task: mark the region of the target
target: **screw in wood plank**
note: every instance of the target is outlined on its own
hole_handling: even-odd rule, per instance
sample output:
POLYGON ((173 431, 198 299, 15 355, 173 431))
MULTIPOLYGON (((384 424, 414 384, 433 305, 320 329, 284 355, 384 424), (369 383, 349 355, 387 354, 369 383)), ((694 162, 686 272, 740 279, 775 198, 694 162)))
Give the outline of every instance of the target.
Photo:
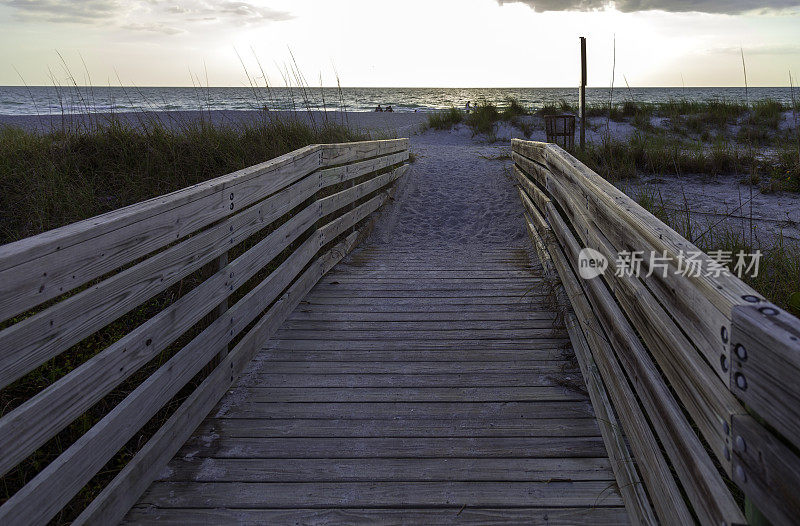
POLYGON ((738 358, 743 361, 747 359, 748 355, 746 350, 742 344, 737 344, 735 347, 735 352, 738 358))
POLYGON ((742 436, 740 435, 736 437, 735 442, 736 447, 738 451, 743 452, 747 451, 746 450, 746 444, 742 436))
POLYGON ((778 310, 772 307, 763 307, 759 309, 760 310, 758 311, 767 316, 775 316, 779 314, 778 310))
POLYGON ((723 326, 722 326, 720 331, 721 335, 722 342, 727 344, 728 342, 728 332, 727 327, 723 326))
POLYGON ((760 300, 757 296, 751 295, 745 295, 741 298, 747 302, 752 303, 756 303, 760 301, 760 300))
POLYGON ((728 360, 726 355, 722 354, 721 356, 720 354, 720 364, 723 371, 726 372, 728 371, 728 360))
POLYGON ((742 390, 746 390, 747 386, 747 382, 746 379, 743 374, 739 373, 737 373, 735 379, 735 380, 737 387, 742 390))

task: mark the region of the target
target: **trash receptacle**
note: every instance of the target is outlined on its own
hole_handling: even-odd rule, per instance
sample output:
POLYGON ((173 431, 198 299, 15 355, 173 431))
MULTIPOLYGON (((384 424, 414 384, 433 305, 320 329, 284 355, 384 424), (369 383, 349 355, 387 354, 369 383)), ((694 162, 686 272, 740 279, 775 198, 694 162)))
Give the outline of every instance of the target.
POLYGON ((561 114, 559 115, 549 115, 545 116, 545 125, 547 142, 554 143, 560 146, 566 150, 571 151, 574 147, 574 142, 575 126, 576 120, 574 115, 570 114, 561 114))

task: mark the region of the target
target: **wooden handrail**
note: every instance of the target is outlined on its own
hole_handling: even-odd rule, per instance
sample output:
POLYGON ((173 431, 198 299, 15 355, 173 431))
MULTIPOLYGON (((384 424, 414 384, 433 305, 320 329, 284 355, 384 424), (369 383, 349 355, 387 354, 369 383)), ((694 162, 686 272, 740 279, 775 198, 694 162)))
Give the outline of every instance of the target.
POLYGON ((187 333, 194 336, 89 430, 0 507, 0 523, 39 524, 47 522, 67 504, 111 458, 203 369, 210 373, 81 516, 77 523, 107 523, 119 520, 190 433, 224 393, 255 352, 324 273, 353 248, 363 233, 365 219, 384 204, 396 180, 405 172, 409 155, 407 139, 310 146, 275 159, 195 186, 0 247, 0 320, 8 325, 0 331, 0 389, 8 385, 190 276, 196 281, 192 289, 0 419, 0 475, 9 471, 187 333), (24 313, 21 320, 8 324, 8 320, 24 313))
MULTIPOLYGON (((800 370, 800 320, 776 307, 731 273, 678 273, 676 267, 680 254, 692 253, 707 266, 711 259, 620 191, 556 145, 516 140, 511 142, 515 171, 534 243, 545 247, 566 291, 580 327, 624 431, 656 515, 664 523, 684 522, 690 512, 703 524, 743 524, 744 515, 727 486, 725 478, 732 480, 774 524, 791 524, 800 514, 800 500, 795 490, 800 484, 800 370), (579 270, 579 251, 584 248, 594 249, 607 259, 610 268, 600 277, 582 280, 579 270), (618 253, 641 253, 643 271, 638 275, 614 271, 618 253), (666 274, 648 271, 651 253, 670 265, 666 274), (663 451, 653 450, 653 437, 660 441, 663 451), (634 395, 638 403, 631 406, 627 398, 634 395)), ((640 510, 632 515, 645 524, 652 521, 639 495, 622 490, 628 507, 640 510)), ((610 435, 603 435, 610 450, 610 435)))

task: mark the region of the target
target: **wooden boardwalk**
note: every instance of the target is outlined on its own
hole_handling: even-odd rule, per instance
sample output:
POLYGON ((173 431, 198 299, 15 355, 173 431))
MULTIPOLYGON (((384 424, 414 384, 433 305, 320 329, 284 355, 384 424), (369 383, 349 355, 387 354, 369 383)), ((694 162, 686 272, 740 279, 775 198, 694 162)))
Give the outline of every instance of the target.
POLYGON ((560 316, 549 303, 547 286, 524 250, 488 247, 457 252, 374 246, 357 252, 326 275, 264 347, 234 389, 227 394, 127 516, 127 524, 317 524, 340 523, 485 524, 489 523, 626 524, 627 517, 584 384, 560 316))

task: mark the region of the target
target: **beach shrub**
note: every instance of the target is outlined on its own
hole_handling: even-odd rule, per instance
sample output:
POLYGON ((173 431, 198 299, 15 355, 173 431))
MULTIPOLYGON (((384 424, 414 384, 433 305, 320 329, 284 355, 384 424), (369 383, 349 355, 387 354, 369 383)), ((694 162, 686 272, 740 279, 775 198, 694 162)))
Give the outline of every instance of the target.
POLYGON ((463 121, 465 115, 463 111, 454 107, 449 108, 449 109, 429 114, 427 124, 429 128, 440 130, 448 130, 452 128, 463 121))
POLYGON ((506 105, 501 112, 501 118, 504 120, 511 121, 517 117, 530 115, 531 113, 521 104, 519 100, 513 97, 506 97, 505 100, 506 105))
POLYGON ((66 129, 50 133, 41 133, 12 128, 0 128, 0 245, 182 188, 268 160, 308 144, 342 142, 362 139, 361 135, 343 126, 331 123, 314 125, 300 120, 270 118, 265 114, 250 124, 219 126, 202 120, 174 126, 155 120, 133 123, 111 120, 82 130, 66 129))
POLYGON ((474 135, 481 133, 491 136, 495 135, 494 134, 496 122, 500 120, 501 116, 496 106, 490 102, 481 102, 476 105, 474 110, 469 113, 466 117, 466 123, 472 130, 474 135))
POLYGON ((602 176, 610 180, 616 180, 634 177, 639 173, 656 175, 661 174, 692 174, 713 175, 763 172, 764 168, 752 153, 737 148, 735 144, 722 140, 718 140, 708 147, 698 142, 681 141, 664 136, 636 133, 627 141, 606 138, 599 143, 589 143, 584 151, 576 150, 576 155, 586 164, 602 176))

